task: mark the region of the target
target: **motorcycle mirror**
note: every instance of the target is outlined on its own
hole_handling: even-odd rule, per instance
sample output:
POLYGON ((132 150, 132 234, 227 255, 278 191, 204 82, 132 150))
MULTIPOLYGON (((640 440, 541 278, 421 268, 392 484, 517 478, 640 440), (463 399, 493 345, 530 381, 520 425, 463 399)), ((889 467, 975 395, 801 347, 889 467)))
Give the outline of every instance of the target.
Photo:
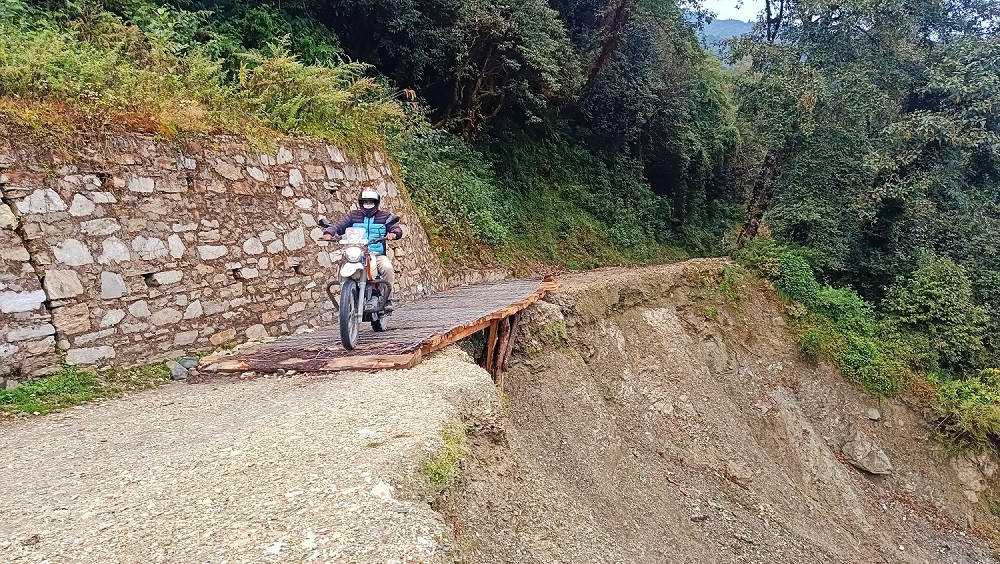
POLYGON ((332 224, 324 217, 320 217, 317 221, 317 223, 320 227, 327 228, 331 226, 332 224))
POLYGON ((400 217, 396 215, 390 215, 385 222, 385 224, 387 228, 391 227, 395 225, 400 222, 400 217))

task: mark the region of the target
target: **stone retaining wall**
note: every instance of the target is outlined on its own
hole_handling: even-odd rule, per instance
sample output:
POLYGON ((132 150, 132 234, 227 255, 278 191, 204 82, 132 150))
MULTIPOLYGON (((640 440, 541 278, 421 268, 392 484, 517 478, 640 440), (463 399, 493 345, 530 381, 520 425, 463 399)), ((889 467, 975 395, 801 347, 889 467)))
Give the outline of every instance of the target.
POLYGON ((374 153, 367 163, 350 160, 337 148, 314 142, 285 141, 274 151, 251 150, 241 139, 217 136, 177 144, 138 134, 116 135, 72 151, 45 151, 0 134, 0 305, 0 373, 29 376, 45 372, 58 363, 57 349, 65 352, 68 363, 121 367, 334 322, 336 313, 323 288, 335 276, 328 247, 318 241, 322 231, 315 223, 321 215, 334 219, 349 211, 362 187, 371 187, 383 194, 384 208, 401 215, 406 237, 390 247, 397 271, 397 296, 405 300, 442 288, 446 280, 418 221, 381 154, 374 153))

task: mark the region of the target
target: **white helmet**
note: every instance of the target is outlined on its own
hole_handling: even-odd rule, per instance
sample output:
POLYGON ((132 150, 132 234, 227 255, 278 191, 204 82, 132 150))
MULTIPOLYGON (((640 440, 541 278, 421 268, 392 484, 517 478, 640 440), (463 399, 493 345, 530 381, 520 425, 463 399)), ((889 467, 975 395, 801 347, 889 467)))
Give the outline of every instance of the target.
POLYGON ((370 189, 363 189, 358 198, 358 204, 360 208, 364 209, 363 202, 366 201, 374 201, 376 206, 372 209, 378 209, 380 205, 380 196, 378 192, 374 190, 370 189))

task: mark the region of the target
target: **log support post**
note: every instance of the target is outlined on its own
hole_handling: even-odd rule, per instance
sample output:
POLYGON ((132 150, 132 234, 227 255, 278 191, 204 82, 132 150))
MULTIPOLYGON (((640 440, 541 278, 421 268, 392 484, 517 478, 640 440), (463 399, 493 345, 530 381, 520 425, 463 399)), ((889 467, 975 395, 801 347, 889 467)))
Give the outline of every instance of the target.
POLYGON ((483 361, 483 368, 489 372, 498 386, 503 387, 503 376, 507 369, 517 331, 517 326, 520 319, 520 311, 514 314, 491 322, 488 330, 485 355, 483 361))
POLYGON ((486 350, 482 366, 492 374, 495 360, 495 356, 498 333, 498 326, 501 320, 491 320, 487 334, 486 350))

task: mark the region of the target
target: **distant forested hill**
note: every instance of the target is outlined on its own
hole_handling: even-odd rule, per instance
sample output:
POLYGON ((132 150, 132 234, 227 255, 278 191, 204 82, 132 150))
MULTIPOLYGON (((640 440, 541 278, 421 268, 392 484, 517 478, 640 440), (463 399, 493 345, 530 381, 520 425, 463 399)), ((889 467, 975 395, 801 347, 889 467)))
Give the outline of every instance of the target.
POLYGON ((715 50, 726 40, 748 33, 753 29, 754 23, 730 19, 717 19, 706 25, 700 34, 701 38, 705 45, 715 50))

